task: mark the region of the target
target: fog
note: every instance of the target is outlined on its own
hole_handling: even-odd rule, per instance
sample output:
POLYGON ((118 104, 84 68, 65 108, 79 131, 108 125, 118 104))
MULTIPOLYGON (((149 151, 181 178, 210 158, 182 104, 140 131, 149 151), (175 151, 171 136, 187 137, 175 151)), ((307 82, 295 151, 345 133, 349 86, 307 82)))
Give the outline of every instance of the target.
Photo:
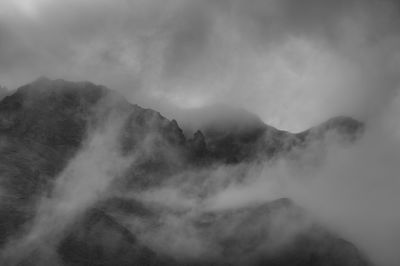
POLYGON ((138 0, 96 1, 0 0, 0 39, 0 83, 11 90, 42 75, 73 80, 89 80, 119 90, 132 102, 157 109, 169 117, 173 117, 181 109, 206 106, 210 104, 221 103, 242 107, 257 114, 266 122, 284 129, 300 131, 337 114, 345 114, 360 117, 372 115, 380 105, 384 105, 398 87, 399 67, 399 6, 397 1, 352 0, 344 1, 268 1, 252 0, 244 2, 235 0, 204 1, 184 0, 138 0))
MULTIPOLYGON (((2 251, 2 257, 16 264, 22 251, 28 254, 40 244, 44 259, 56 265, 58 259, 52 246, 59 242, 69 224, 78 219, 80 215, 101 201, 115 195, 143 202, 152 208, 166 208, 170 211, 160 212, 159 224, 155 227, 148 225, 147 220, 114 213, 113 217, 135 234, 146 245, 176 257, 216 256, 219 252, 214 239, 205 237, 193 228, 191 221, 205 213, 244 208, 286 197, 291 199, 323 225, 353 243, 377 265, 392 266, 399 265, 400 185, 400 121, 400 98, 398 94, 400 72, 400 7, 397 1, 352 0, 348 1, 246 0, 220 0, 216 1, 172 0, 95 1, 83 0, 60 1, 40 0, 0 0, 0 85, 13 89, 41 75, 72 80, 90 80, 117 90, 131 102, 158 110, 166 116, 191 125, 220 113, 218 107, 206 113, 204 109, 220 104, 243 108, 256 114, 266 123, 282 129, 298 132, 336 115, 350 115, 366 122, 366 131, 354 144, 342 145, 335 138, 323 140, 324 156, 316 160, 321 151, 321 144, 311 145, 296 159, 284 157, 261 163, 241 163, 237 165, 215 164, 206 169, 188 169, 168 177, 161 185, 140 191, 120 192, 110 185, 136 161, 136 155, 123 156, 116 142, 116 133, 126 118, 120 116, 116 122, 107 121, 103 127, 91 129, 85 144, 56 178, 51 192, 38 202, 33 223, 26 228, 26 235, 10 240, 2 251), (168 245, 173 237, 175 243, 168 245)), ((273 229, 276 246, 265 249, 271 251, 311 224, 307 217, 296 225, 290 221, 291 214, 283 212, 270 224, 255 224, 254 230, 267 226, 273 229)), ((147 136, 139 148, 146 156, 151 156, 158 136, 147 136)), ((161 146, 174 162, 180 163, 181 158, 167 146, 161 146)), ((228 235, 234 232, 235 224, 227 223, 223 233, 228 235)))
MULTIPOLYGON (((398 265, 400 258, 397 247, 400 243, 400 235, 397 234, 400 222, 400 210, 398 206, 400 185, 398 174, 400 170, 398 163, 400 157, 399 134, 400 125, 397 119, 400 109, 399 98, 395 97, 381 114, 368 121, 367 128, 363 136, 353 145, 341 145, 334 136, 323 141, 326 148, 324 158, 315 163, 316 159, 322 152, 319 144, 311 145, 294 161, 285 157, 261 165, 241 164, 234 166, 222 165, 207 171, 206 175, 211 179, 199 187, 196 180, 205 173, 191 172, 183 173, 184 178, 173 179, 162 188, 146 192, 138 197, 150 202, 168 206, 177 210, 187 210, 190 217, 199 212, 229 210, 252 206, 284 197, 288 197, 311 213, 313 218, 319 221, 325 226, 354 243, 377 265, 398 265), (199 191, 207 191, 206 197, 198 197, 199 191)), ((158 237, 170 239, 181 234, 189 241, 198 241, 201 237, 192 235, 189 225, 179 223, 190 218, 186 218, 168 217, 162 232, 154 233, 150 236, 160 241, 158 237), (178 234, 175 228, 187 228, 178 234)), ((309 225, 307 220, 295 225, 286 226, 281 224, 289 221, 277 218, 287 234, 289 238, 293 236, 288 228, 292 227, 294 231, 303 229, 309 225)), ((194 249, 202 247, 212 247, 212 243, 200 245, 200 243, 185 242, 175 249, 184 253, 183 249, 193 245, 194 249)), ((276 242, 283 236, 278 234, 276 242)))
MULTIPOLYGON (((101 199, 106 197, 113 181, 122 175, 130 163, 135 160, 135 153, 125 158, 120 152, 117 140, 124 118, 116 113, 111 113, 104 125, 88 130, 88 139, 76 156, 69 161, 67 167, 55 178, 50 192, 38 201, 33 222, 27 226, 25 233, 10 240, 1 252, 2 262, 8 265, 18 265, 27 259, 38 265, 59 265, 56 249, 57 245, 66 234, 68 227, 85 214, 88 209, 92 207, 101 199), (33 260, 35 253, 40 255, 33 260)), ((103 115, 109 104, 114 102, 110 99, 99 107, 98 115, 103 115)))
MULTIPOLYGON (((194 227, 193 221, 213 212, 220 213, 252 207, 281 198, 289 198, 311 215, 294 219, 293 210, 281 210, 266 222, 262 219, 248 225, 253 233, 266 228, 273 233, 267 242, 258 248, 264 252, 274 252, 301 232, 312 226, 312 220, 317 221, 330 230, 352 242, 377 265, 394 266, 400 262, 397 250, 400 240, 400 235, 396 234, 400 225, 399 195, 400 183, 398 179, 400 152, 399 145, 400 125, 397 120, 400 110, 399 97, 395 97, 377 116, 367 121, 365 133, 354 143, 343 144, 335 134, 321 140, 316 140, 295 156, 285 156, 262 162, 245 162, 231 165, 220 162, 205 168, 190 168, 163 178, 161 183, 144 189, 124 191, 112 184, 124 176, 128 170, 135 172, 135 162, 137 158, 151 158, 156 154, 165 153, 172 163, 179 163, 182 158, 166 143, 160 145, 160 132, 151 132, 142 139, 136 137, 140 144, 132 154, 123 155, 119 141, 122 126, 128 118, 121 111, 119 100, 111 97, 99 103, 97 115, 104 118, 104 122, 89 130, 86 142, 55 180, 50 192, 38 202, 33 223, 27 226, 25 234, 11 239, 2 251, 2 258, 12 265, 19 263, 22 254, 39 253, 40 262, 56 265, 59 259, 54 249, 65 235, 65 230, 87 211, 102 201, 114 196, 136 200, 159 212, 156 226, 145 217, 122 214, 115 210, 111 210, 112 217, 125 226, 143 243, 154 249, 177 258, 211 258, 220 252, 217 242, 208 231, 200 231, 194 227), (110 108, 115 111, 107 113, 110 108)), ((222 220, 218 230, 221 235, 236 235, 241 217, 240 211, 236 220, 222 220)), ((155 112, 156 117, 147 117, 150 124, 159 119, 155 112)))

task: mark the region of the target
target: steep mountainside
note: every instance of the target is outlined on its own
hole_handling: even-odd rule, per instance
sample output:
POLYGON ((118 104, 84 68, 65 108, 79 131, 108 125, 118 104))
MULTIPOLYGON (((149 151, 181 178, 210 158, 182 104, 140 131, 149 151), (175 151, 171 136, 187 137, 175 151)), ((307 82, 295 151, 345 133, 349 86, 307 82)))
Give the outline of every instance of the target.
MULTIPOLYGON (((215 169, 225 167, 252 166, 306 148, 310 141, 323 139, 334 131, 346 141, 354 141, 364 128, 361 122, 348 118, 337 118, 302 133, 294 134, 276 129, 255 119, 252 127, 210 127, 187 138, 175 120, 170 121, 155 111, 130 104, 115 92, 88 82, 77 83, 43 78, 22 87, 0 101, 0 230, 1 260, 4 265, 263 265, 368 265, 365 258, 352 244, 329 232, 312 220, 305 211, 288 199, 281 199, 252 206, 225 210, 214 210, 201 207, 203 202, 216 191, 210 184, 217 182, 215 169), (166 200, 155 200, 172 186, 181 186, 185 197, 172 205, 166 200)), ((245 175, 245 168, 225 178, 225 183, 245 175)))

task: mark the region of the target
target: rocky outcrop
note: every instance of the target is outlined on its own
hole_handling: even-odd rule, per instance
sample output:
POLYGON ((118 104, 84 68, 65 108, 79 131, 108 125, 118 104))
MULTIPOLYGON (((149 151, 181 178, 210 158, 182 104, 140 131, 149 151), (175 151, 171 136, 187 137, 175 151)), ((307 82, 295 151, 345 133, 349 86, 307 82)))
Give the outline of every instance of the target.
MULTIPOLYGON (((115 92, 104 87, 87 82, 78 83, 41 78, 20 88, 0 101, 0 177, 1 181, 0 202, 0 243, 2 247, 25 232, 31 225, 37 213, 37 207, 41 199, 50 197, 56 177, 66 166, 70 159, 84 147, 92 132, 100 130, 109 123, 117 123, 116 132, 118 153, 125 158, 134 157, 116 183, 112 185, 114 194, 106 196, 91 206, 70 225, 55 247, 60 262, 66 265, 291 265, 368 265, 359 251, 352 245, 314 223, 304 225, 308 217, 306 212, 287 199, 283 199, 251 207, 226 211, 202 211, 188 219, 187 212, 174 210, 164 205, 149 204, 131 196, 154 188, 177 176, 184 179, 186 171, 198 171, 202 173, 216 165, 231 165, 267 160, 290 153, 294 147, 303 147, 314 138, 322 139, 330 132, 335 132, 353 142, 362 131, 363 123, 347 118, 337 118, 302 133, 294 134, 276 129, 263 123, 258 119, 252 118, 249 126, 236 126, 232 120, 228 127, 208 127, 187 138, 176 121, 167 119, 156 111, 131 104, 115 92), (137 235, 138 230, 145 231, 164 226, 164 217, 182 220, 206 243, 214 243, 217 253, 212 256, 195 257, 182 259, 157 249, 137 235), (297 226, 302 228, 280 247, 279 252, 266 253, 267 248, 277 240, 270 237, 278 232, 272 224, 278 217, 289 224, 291 228, 297 226), (120 221, 126 220, 133 221, 139 219, 144 227, 139 229, 131 228, 120 221)), ((20 260, 23 265, 32 261, 38 265, 47 260, 35 249, 20 260)), ((203 185, 202 180, 196 180, 195 184, 203 185)))

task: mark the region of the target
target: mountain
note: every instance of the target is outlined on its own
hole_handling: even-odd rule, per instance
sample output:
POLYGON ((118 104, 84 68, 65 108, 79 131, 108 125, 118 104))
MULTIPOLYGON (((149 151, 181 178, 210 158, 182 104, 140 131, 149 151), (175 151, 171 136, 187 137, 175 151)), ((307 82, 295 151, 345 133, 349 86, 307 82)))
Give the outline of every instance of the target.
POLYGON ((305 149, 315 139, 322 142, 333 133, 345 141, 355 141, 363 129, 363 124, 350 118, 336 118, 309 130, 296 134, 276 129, 263 123, 253 115, 239 111, 234 115, 244 117, 238 125, 234 119, 225 124, 214 122, 195 132, 192 137, 187 137, 176 121, 167 119, 156 111, 131 104, 116 92, 89 82, 72 82, 41 78, 18 89, 0 102, 0 175, 1 179, 0 202, 0 232, 1 260, 4 265, 275 265, 369 265, 366 258, 355 246, 319 225, 307 212, 288 199, 278 199, 268 202, 230 209, 210 209, 202 205, 236 179, 245 178, 247 170, 261 163, 305 149), (223 174, 221 180, 221 169, 234 169, 223 174))
POLYGON ((207 110, 197 110, 196 115, 188 117, 199 117, 202 122, 198 123, 199 129, 195 134, 195 139, 199 140, 204 137, 204 141, 206 144, 204 148, 208 151, 208 155, 228 163, 237 163, 243 161, 252 161, 259 157, 263 160, 281 156, 294 150, 300 149, 300 153, 306 148, 310 142, 321 142, 333 140, 339 144, 346 144, 355 141, 364 132, 364 127, 363 123, 352 118, 348 117, 338 117, 332 118, 321 124, 299 133, 291 133, 283 130, 279 130, 269 125, 264 124, 259 117, 244 110, 225 106, 216 107, 216 106, 204 108, 207 110))

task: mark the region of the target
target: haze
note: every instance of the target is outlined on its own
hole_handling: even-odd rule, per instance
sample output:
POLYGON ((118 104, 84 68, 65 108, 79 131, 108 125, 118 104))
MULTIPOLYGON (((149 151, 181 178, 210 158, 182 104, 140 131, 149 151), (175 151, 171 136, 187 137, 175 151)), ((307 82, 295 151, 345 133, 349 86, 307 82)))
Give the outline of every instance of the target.
POLYGON ((397 1, 349 0, 330 1, 258 0, 241 1, 235 0, 200 1, 188 0, 125 0, 107 1, 73 0, 69 1, 53 0, 0 0, 0 83, 12 90, 42 75, 52 78, 64 78, 70 80, 89 80, 118 90, 132 102, 160 110, 171 118, 182 108, 196 108, 218 103, 242 107, 259 115, 265 122, 284 129, 299 131, 335 115, 344 114, 362 118, 376 113, 393 95, 398 86, 400 51, 399 5, 397 1))

